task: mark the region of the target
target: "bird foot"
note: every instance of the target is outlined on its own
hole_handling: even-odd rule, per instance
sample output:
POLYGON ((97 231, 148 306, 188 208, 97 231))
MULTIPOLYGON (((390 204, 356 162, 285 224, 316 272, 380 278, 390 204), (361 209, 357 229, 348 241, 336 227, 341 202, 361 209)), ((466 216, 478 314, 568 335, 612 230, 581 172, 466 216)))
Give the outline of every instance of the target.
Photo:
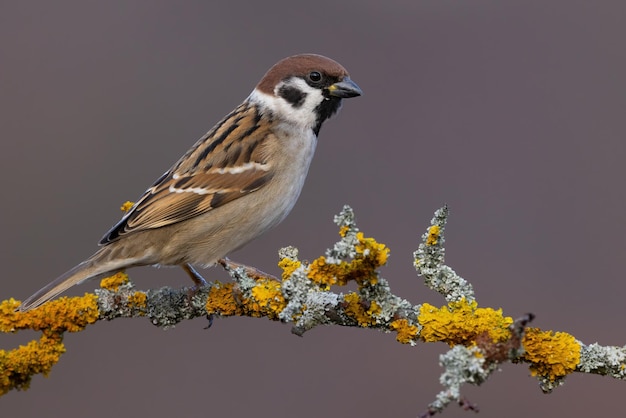
POLYGON ((247 276, 255 280, 265 279, 278 280, 275 276, 271 275, 253 267, 242 264, 231 260, 227 258, 218 259, 218 263, 229 273, 239 268, 242 268, 247 276))
POLYGON ((190 277, 194 283, 194 286, 188 289, 187 293, 187 297, 190 303, 200 290, 208 285, 205 279, 189 264, 185 264, 180 266, 190 277))

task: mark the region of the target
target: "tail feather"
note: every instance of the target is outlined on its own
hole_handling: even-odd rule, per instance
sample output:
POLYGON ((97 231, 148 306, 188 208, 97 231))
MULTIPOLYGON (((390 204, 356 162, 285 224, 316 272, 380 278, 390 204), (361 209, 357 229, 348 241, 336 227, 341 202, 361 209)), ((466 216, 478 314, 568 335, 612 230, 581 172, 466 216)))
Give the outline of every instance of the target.
POLYGON ((89 258, 57 278, 53 281, 23 301, 17 310, 23 312, 31 310, 41 305, 57 296, 71 287, 90 279, 94 279, 103 277, 121 270, 129 266, 129 260, 102 260, 103 251, 102 249, 89 258))

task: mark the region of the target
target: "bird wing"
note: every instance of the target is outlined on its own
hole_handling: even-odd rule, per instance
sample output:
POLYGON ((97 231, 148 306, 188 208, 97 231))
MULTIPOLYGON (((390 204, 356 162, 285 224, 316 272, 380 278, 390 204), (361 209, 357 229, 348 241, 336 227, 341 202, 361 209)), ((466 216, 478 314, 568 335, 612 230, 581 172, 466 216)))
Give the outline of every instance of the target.
POLYGON ((184 221, 207 212, 260 189, 270 181, 274 174, 273 168, 267 160, 267 145, 273 135, 267 126, 261 123, 262 116, 253 104, 245 102, 227 116, 202 138, 167 172, 148 189, 129 211, 100 241, 100 245, 105 245, 131 233, 162 227, 184 221))

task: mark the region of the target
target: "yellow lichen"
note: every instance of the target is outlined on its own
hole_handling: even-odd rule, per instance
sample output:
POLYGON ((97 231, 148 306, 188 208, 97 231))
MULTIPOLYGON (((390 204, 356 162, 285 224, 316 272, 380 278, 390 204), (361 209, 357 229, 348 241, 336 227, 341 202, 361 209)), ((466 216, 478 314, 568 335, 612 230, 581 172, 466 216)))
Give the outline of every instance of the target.
POLYGON ((574 371, 580 360, 580 345, 572 335, 562 332, 545 331, 535 328, 527 328, 525 334, 522 344, 525 350, 524 359, 531 363, 530 369, 533 376, 542 376, 547 378, 552 381, 559 377, 564 376, 574 371))
POLYGON ((135 202, 127 201, 119 208, 124 212, 127 212, 133 207, 134 203, 135 202))
POLYGON ((13 299, 6 300, 0 303, 0 332, 15 332, 22 329, 30 329, 43 332, 39 341, 31 341, 25 345, 12 350, 0 350, 0 396, 12 389, 27 389, 33 374, 40 374, 47 375, 65 349, 62 343, 63 332, 77 332, 98 319, 97 295, 86 294, 82 297, 64 298, 49 302, 36 309, 26 312, 16 312, 15 310, 21 303, 13 299))
POLYGON ((299 261, 295 261, 288 258, 284 258, 279 261, 278 265, 283 271, 281 276, 283 280, 287 279, 292 275, 294 271, 301 267, 302 263, 299 261))
POLYGON ((350 229, 348 226, 345 225, 340 228, 339 234, 341 237, 345 237, 347 233, 350 229))
POLYGON ((380 306, 376 301, 372 301, 370 305, 370 307, 367 311, 367 313, 369 316, 373 316, 378 315, 382 312, 382 308, 380 306))
POLYGON ((232 316, 241 313, 238 302, 235 298, 234 293, 234 283, 225 284, 217 283, 210 289, 205 308, 208 314, 217 314, 225 316, 232 316))
POLYGON ((286 302, 281 291, 281 284, 274 280, 263 280, 258 282, 251 290, 252 297, 258 306, 259 312, 274 318, 276 316, 286 307, 286 302))
POLYGON ((244 315, 255 317, 259 317, 266 316, 275 319, 286 305, 284 298, 281 292, 281 283, 275 280, 263 279, 257 281, 255 285, 250 291, 251 297, 245 298, 235 284, 231 283, 226 284, 216 283, 209 292, 205 308, 208 314, 218 314, 223 316, 244 315))
POLYGON ((389 249, 383 244, 378 243, 372 238, 365 238, 361 232, 357 233, 358 242, 355 247, 356 255, 354 259, 349 261, 343 261, 337 264, 333 263, 327 263, 326 258, 322 256, 313 261, 308 267, 307 277, 319 285, 322 290, 328 290, 331 286, 336 284, 342 286, 351 281, 355 281, 359 286, 368 285, 375 285, 378 281, 377 269, 386 263, 389 255, 389 249))
POLYGON ((312 262, 308 267, 307 277, 319 285, 322 290, 328 290, 330 287, 338 282, 338 278, 343 278, 348 270, 347 263, 343 262, 339 264, 328 264, 325 257, 321 256, 312 262))
POLYGON ((432 246, 437 244, 439 239, 440 233, 440 227, 437 225, 432 225, 428 230, 428 235, 426 241, 426 245, 432 246))
MULTIPOLYGON (((372 306, 370 305, 366 310, 366 305, 361 300, 358 294, 354 293, 349 293, 344 296, 344 301, 346 305, 344 309, 345 313, 350 317, 356 320, 361 327, 368 327, 376 324, 376 319, 372 316, 376 313, 374 311, 380 312, 380 307, 371 310, 372 306)), ((371 303, 375 305, 375 302, 371 303)))
POLYGON ((477 336, 486 332, 495 343, 507 340, 511 334, 507 327, 513 322, 512 317, 503 317, 501 309, 497 310, 490 308, 478 308, 476 301, 469 303, 464 299, 458 302, 452 302, 445 306, 438 308, 426 303, 421 306, 418 321, 423 327, 419 335, 425 342, 433 342, 442 341, 451 345, 462 344, 471 344, 477 336))
POLYGON ((409 325, 408 319, 398 319, 390 322, 390 329, 395 330, 397 333, 396 340, 401 343, 406 344, 410 343, 414 340, 418 333, 418 327, 414 325, 409 325))
POLYGON ((145 292, 137 291, 133 293, 133 294, 129 296, 128 301, 130 305, 139 308, 146 308, 147 304, 147 296, 145 292))
POLYGON ((65 351, 61 336, 57 334, 53 334, 49 336, 43 335, 39 341, 32 341, 13 350, 0 350, 0 396, 13 389, 24 390, 28 388, 33 375, 38 374, 48 375, 53 365, 58 361, 60 357, 65 351))
POLYGON ((98 317, 97 295, 91 294, 86 294, 81 297, 64 297, 48 302, 33 310, 26 312, 14 312, 20 303, 13 299, 3 301, 0 305, 0 332, 13 332, 21 329, 44 330, 48 332, 76 332, 81 330, 87 325, 95 322, 98 317))
POLYGON ((123 272, 119 272, 114 275, 103 279, 102 279, 100 283, 100 287, 112 291, 117 291, 121 285, 123 285, 129 282, 129 279, 127 274, 123 272))
POLYGON ((357 238, 360 243, 356 245, 355 250, 366 259, 370 260, 375 269, 386 264, 389 254, 389 249, 384 244, 378 243, 374 238, 365 238, 362 232, 357 233, 357 238))

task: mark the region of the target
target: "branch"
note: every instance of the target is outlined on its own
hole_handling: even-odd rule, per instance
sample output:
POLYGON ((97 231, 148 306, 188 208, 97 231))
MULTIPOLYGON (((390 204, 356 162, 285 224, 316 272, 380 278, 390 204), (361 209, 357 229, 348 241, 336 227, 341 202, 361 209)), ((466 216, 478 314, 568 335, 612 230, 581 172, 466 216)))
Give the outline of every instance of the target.
POLYGON ((335 325, 378 329, 387 333, 394 333, 398 342, 415 346, 418 341, 447 343, 452 348, 439 358, 444 370, 440 380, 444 388, 421 416, 432 416, 454 401, 466 409, 477 411, 477 407, 461 396, 461 386, 466 383, 481 385, 503 362, 528 363, 532 374, 538 378, 543 392, 549 392, 563 384, 566 376, 575 371, 609 376, 625 380, 626 347, 604 347, 597 344, 586 346, 569 334, 527 327, 534 315, 528 313, 515 320, 494 309, 478 307, 471 284, 444 264, 444 232, 448 211, 446 207, 437 210, 414 256, 415 268, 428 287, 442 294, 448 303, 438 308, 427 303, 414 305, 392 293, 389 284, 378 271, 386 262, 390 252, 386 246, 364 236, 356 226, 353 212, 347 205, 335 219, 341 239, 322 256, 309 263, 299 260, 297 248, 287 247, 279 251, 282 276, 280 280, 251 268, 225 260, 224 266, 235 281, 228 283, 215 282, 199 288, 136 290, 124 272, 101 281, 101 288, 82 297, 62 298, 25 313, 14 312, 20 302, 12 299, 0 303, 0 331, 7 332, 29 329, 42 331, 41 339, 10 351, 0 350, 0 395, 14 389, 25 390, 34 374, 47 374, 65 350, 62 341, 64 332, 76 332, 100 320, 110 320, 121 317, 147 317, 156 326, 168 328, 184 320, 204 316, 238 316, 265 317, 271 320, 292 323, 292 332, 300 336, 319 325, 335 325), (348 293, 332 292, 333 287, 343 286, 352 281, 357 284, 357 291, 348 293))

